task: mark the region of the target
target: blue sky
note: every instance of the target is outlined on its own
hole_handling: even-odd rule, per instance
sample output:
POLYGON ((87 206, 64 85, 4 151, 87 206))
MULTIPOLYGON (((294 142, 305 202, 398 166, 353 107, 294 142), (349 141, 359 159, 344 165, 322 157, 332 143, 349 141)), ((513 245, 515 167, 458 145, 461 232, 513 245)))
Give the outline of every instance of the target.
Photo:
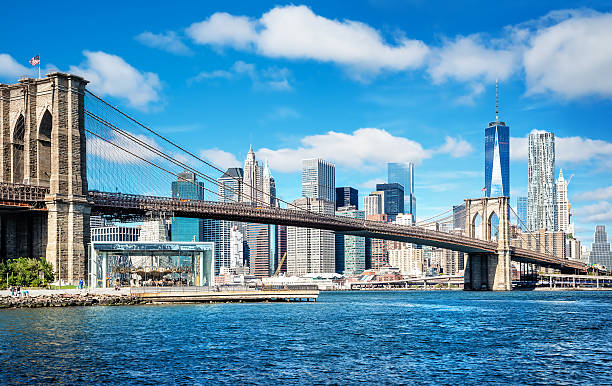
POLYGON ((17 17, 5 18, 0 28, 0 82, 12 83, 22 74, 34 74, 27 60, 40 53, 43 70, 57 69, 79 73, 91 81, 89 88, 147 124, 225 168, 241 164, 252 142, 259 160, 268 159, 281 197, 290 201, 300 196, 300 158, 321 156, 337 164, 337 186, 356 186, 362 195, 374 189, 375 183, 386 180, 386 162, 416 162, 417 215, 423 218, 445 210, 467 197, 478 197, 484 182, 484 127, 495 118, 495 78, 500 82, 501 119, 509 124, 511 136, 511 195, 527 194, 526 135, 533 129, 553 131, 557 137, 557 172, 562 167, 566 177, 574 175, 568 190, 578 237, 590 243, 595 224, 612 225, 612 1, 578 1, 446 2, 375 0, 344 2, 313 1, 301 3, 229 2, 178 3, 124 2, 89 5, 84 2, 57 2, 51 14, 13 2, 4 6, 7 15, 28 14, 27 22, 17 17))

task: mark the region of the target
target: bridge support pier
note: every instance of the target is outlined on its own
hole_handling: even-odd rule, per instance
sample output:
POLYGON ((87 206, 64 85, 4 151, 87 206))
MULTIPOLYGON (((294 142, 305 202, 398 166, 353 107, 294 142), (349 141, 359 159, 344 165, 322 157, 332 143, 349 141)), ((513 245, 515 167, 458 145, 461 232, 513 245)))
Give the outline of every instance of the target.
POLYGON ((86 245, 89 241, 89 216, 91 208, 85 197, 66 199, 48 195, 46 203, 48 214, 48 234, 46 254, 46 258, 53 266, 58 279, 73 284, 78 283, 80 279, 86 280, 87 274, 87 256, 86 245))
POLYGON ((510 256, 509 252, 501 252, 497 254, 488 254, 476 253, 468 254, 464 275, 464 290, 481 290, 508 291, 512 289, 511 271, 510 256))

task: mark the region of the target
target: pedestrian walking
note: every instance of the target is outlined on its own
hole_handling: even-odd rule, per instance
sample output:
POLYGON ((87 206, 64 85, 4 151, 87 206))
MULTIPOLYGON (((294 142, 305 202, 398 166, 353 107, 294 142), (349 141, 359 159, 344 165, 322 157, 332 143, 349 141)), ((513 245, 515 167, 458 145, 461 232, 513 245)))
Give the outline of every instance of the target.
POLYGON ((15 290, 14 286, 10 286, 9 288, 11 292, 11 296, 12 298, 15 294, 15 290))

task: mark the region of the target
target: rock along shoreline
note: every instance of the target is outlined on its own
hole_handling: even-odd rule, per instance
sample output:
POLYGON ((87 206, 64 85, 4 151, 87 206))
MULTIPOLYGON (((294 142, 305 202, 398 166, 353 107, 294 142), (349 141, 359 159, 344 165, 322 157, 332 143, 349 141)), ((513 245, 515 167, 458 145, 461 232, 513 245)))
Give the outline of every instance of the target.
POLYGON ((113 306, 151 304, 149 300, 134 296, 122 294, 113 295, 107 294, 95 294, 91 293, 83 294, 49 294, 34 296, 0 296, 0 309, 31 308, 56 307, 91 306, 113 306))

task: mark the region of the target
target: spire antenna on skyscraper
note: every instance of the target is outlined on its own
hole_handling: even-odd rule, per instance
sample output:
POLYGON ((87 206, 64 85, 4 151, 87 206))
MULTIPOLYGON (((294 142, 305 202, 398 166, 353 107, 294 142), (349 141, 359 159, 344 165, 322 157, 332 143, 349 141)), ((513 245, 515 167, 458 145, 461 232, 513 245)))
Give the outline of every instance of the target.
POLYGON ((498 80, 496 77, 496 122, 499 122, 499 99, 498 84, 498 80))

